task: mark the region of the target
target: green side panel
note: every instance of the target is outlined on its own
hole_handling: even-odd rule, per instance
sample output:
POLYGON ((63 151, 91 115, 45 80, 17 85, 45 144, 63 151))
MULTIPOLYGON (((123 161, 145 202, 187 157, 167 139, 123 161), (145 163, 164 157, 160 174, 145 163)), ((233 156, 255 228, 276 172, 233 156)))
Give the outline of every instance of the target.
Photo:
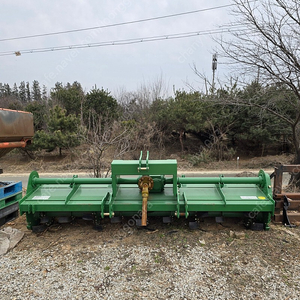
POLYGON ((72 192, 73 188, 66 184, 55 185, 53 184, 45 184, 40 186, 27 197, 26 196, 20 204, 20 210, 22 213, 27 212, 31 213, 40 212, 55 211, 59 212, 62 211, 66 212, 77 211, 98 211, 100 212, 107 193, 111 192, 111 187, 106 185, 94 184, 79 185, 74 194, 68 197, 72 192))
POLYGON ((219 189, 217 185, 211 184, 193 184, 179 188, 179 192, 181 196, 184 192, 187 200, 189 211, 210 211, 239 212, 249 212, 255 210, 266 212, 272 212, 274 208, 274 201, 267 196, 256 184, 235 184, 225 185, 219 189))

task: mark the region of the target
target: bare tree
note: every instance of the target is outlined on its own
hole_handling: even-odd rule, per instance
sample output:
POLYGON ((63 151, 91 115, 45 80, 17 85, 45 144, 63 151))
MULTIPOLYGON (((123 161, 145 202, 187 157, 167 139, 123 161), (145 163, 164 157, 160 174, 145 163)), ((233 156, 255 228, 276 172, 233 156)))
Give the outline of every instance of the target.
POLYGON ((6 108, 11 109, 20 110, 24 109, 23 105, 15 96, 11 95, 9 96, 4 96, 0 97, 0 107, 2 108, 6 108))
POLYGON ((122 109, 122 119, 123 123, 131 127, 131 143, 136 149, 143 150, 149 150, 152 148, 159 151, 161 156, 164 148, 163 142, 165 138, 163 132, 153 120, 153 114, 152 110, 154 101, 160 99, 164 99, 167 93, 167 89, 164 81, 162 75, 152 83, 143 83, 136 92, 127 92, 121 89, 116 97, 122 109))
POLYGON ((153 82, 143 82, 135 92, 128 92, 124 89, 120 89, 117 94, 116 98, 121 106, 127 108, 131 108, 129 110, 124 112, 125 114, 124 118, 132 118, 133 115, 140 114, 140 117, 144 117, 147 116, 146 111, 150 109, 151 104, 158 99, 165 99, 167 96, 167 92, 168 88, 164 80, 162 75, 158 76, 153 82))
MULTIPOLYGON (((209 80, 208 76, 204 73, 200 72, 197 67, 195 62, 194 62, 191 67, 192 71, 194 72, 197 77, 199 77, 202 82, 204 82, 205 94, 205 95, 209 95, 209 92, 212 88, 212 84, 211 80, 209 80)), ((196 88, 191 84, 187 82, 186 83, 186 84, 189 89, 194 92, 198 90, 197 88, 196 88)))
POLYGON ((91 165, 93 169, 93 175, 97 178, 102 177, 106 177, 109 173, 110 169, 110 165, 105 161, 105 157, 109 152, 109 159, 121 158, 126 153, 132 150, 134 150, 134 146, 131 142, 130 134, 130 129, 122 126, 120 122, 116 121, 108 122, 104 122, 99 119, 94 120, 93 126, 87 131, 82 134, 84 141, 89 145, 88 149, 86 153, 88 160, 91 165))
MULTIPOLYGON (((237 22, 233 24, 232 38, 227 40, 221 39, 218 41, 223 51, 223 56, 227 59, 233 69, 249 78, 255 76, 260 83, 267 84, 280 85, 287 89, 293 94, 297 101, 291 101, 291 97, 285 99, 289 105, 294 105, 295 113, 293 117, 289 114, 285 114, 283 110, 279 110, 275 101, 270 100, 263 104, 259 103, 253 99, 245 104, 259 107, 275 115, 291 127, 293 136, 293 142, 295 149, 295 162, 300 164, 300 56, 300 0, 260 0, 256 1, 246 0, 233 0, 236 4, 234 14, 237 18, 237 22), (238 32, 235 27, 239 23, 241 29, 238 32)), ((243 104, 241 99, 235 99, 230 103, 243 104)))

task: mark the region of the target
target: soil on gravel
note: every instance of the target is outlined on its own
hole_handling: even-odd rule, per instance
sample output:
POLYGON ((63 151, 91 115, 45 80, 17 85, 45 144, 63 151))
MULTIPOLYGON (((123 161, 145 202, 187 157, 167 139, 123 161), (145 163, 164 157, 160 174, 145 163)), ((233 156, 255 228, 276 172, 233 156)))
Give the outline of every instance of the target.
POLYGON ((6 225, 25 231, 25 235, 20 243, 0 260, 0 275, 6 282, 0 289, 3 299, 83 299, 252 299, 299 299, 300 287, 300 263, 299 256, 300 232, 299 228, 290 229, 272 224, 270 231, 246 231, 239 219, 225 219, 223 224, 216 224, 214 219, 206 219, 197 230, 190 230, 185 220, 176 220, 169 224, 163 224, 160 218, 151 219, 147 229, 137 229, 129 219, 124 219, 118 224, 111 224, 108 220, 103 223, 102 231, 94 231, 92 223, 78 219, 69 224, 54 224, 45 231, 37 234, 27 230, 25 217, 22 216, 6 225), (22 282, 23 289, 8 286, 17 274, 22 282), (10 270, 4 268, 8 263, 10 270))
MULTIPOLYGON (((201 221, 197 229, 191 230, 188 225, 188 220, 182 219, 173 219, 171 223, 165 224, 162 222, 162 218, 149 218, 149 225, 145 228, 135 226, 132 218, 122 218, 120 223, 112 224, 108 218, 103 220, 100 230, 96 230, 93 225, 92 221, 87 221, 77 218, 70 223, 66 224, 55 223, 40 233, 34 233, 26 228, 26 217, 23 215, 3 226, 11 226, 24 232, 26 237, 20 242, 17 248, 18 251, 29 250, 34 246, 35 249, 45 250, 54 246, 52 245, 59 245, 63 248, 82 248, 91 247, 95 244, 104 243, 115 245, 127 243, 141 244, 149 246, 155 245, 160 246, 180 245, 184 248, 185 245, 193 246, 201 244, 201 239, 205 246, 218 245, 222 247, 232 246, 234 249, 234 244, 244 245, 246 247, 251 245, 255 247, 260 245, 269 249, 268 259, 273 259, 269 256, 275 257, 288 246, 289 251, 299 251, 300 245, 300 227, 291 229, 285 227, 280 225, 271 224, 271 229, 268 231, 257 231, 247 230, 239 218, 226 218, 223 223, 216 223, 214 218, 206 218, 201 221)), ((295 258, 299 256, 298 253, 295 258)))

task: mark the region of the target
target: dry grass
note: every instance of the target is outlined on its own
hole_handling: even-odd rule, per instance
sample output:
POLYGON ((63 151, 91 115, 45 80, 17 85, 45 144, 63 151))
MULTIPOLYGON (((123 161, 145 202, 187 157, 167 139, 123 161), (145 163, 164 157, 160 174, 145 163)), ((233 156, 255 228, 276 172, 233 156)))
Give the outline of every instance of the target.
MULTIPOLYGON (((49 152, 43 151, 34 154, 34 158, 30 158, 27 154, 17 149, 8 154, 4 157, 0 158, 0 167, 7 173, 14 173, 29 172, 33 170, 36 170, 40 172, 58 172, 75 171, 91 173, 93 172, 91 163, 90 163, 86 154, 87 149, 86 145, 82 145, 71 151, 64 151, 62 156, 58 156, 58 151, 49 152)), ((288 164, 292 161, 293 155, 277 155, 261 157, 240 157, 238 165, 236 158, 228 161, 211 161, 206 163, 204 162, 195 167, 193 167, 187 154, 182 154, 179 149, 172 147, 159 151, 153 147, 150 151, 150 159, 176 159, 178 163, 178 170, 190 170, 194 171, 199 170, 217 170, 221 171, 228 170, 239 170, 242 172, 250 169, 271 169, 280 164, 288 164)), ((137 151, 126 153, 122 159, 138 159, 140 154, 138 149, 137 151)), ((113 158, 109 156, 111 152, 107 152, 104 156, 105 167, 108 169, 113 158)))

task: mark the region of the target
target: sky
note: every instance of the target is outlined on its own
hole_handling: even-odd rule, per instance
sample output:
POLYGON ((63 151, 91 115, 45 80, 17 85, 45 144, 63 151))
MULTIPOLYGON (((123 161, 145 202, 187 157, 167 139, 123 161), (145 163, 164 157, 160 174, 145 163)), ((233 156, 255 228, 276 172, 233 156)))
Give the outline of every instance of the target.
MULTIPOLYGON (((230 22, 232 6, 216 9, 211 8, 232 4, 231 0, 190 0, 186 1, 172 0, 143 0, 139 1, 127 0, 113 0, 109 1, 97 0, 40 1, 36 0, 2 0, 0 9, 0 83, 7 83, 12 86, 16 82, 18 86, 21 81, 30 82, 37 80, 49 90, 58 82, 64 83, 78 81, 87 93, 96 85, 115 94, 121 90, 126 91, 136 91, 142 84, 147 85, 162 80, 169 96, 176 90, 183 89, 188 90, 188 84, 199 90, 203 90, 204 84, 195 74, 192 69, 194 63, 201 73, 205 73, 208 78, 212 78, 212 55, 217 49, 217 45, 213 38, 218 36, 209 34, 177 39, 169 39, 147 42, 147 37, 160 36, 170 36, 174 34, 218 29, 230 22), (73 32, 66 34, 47 35, 33 38, 6 40, 11 38, 59 32, 140 20, 197 10, 210 9, 201 12, 149 21, 97 29, 73 32), (71 45, 99 43, 101 42, 116 42, 114 45, 76 49, 71 45), (117 41, 137 38, 145 40, 142 42, 122 45, 118 45, 117 41), (68 46, 69 50, 54 51, 58 46, 68 46), (39 52, 34 51, 39 48, 54 49, 53 51, 39 52), (1 55, 7 52, 13 52, 20 51, 21 55, 1 55), (26 53, 22 50, 32 50, 32 53, 26 53)), ((218 61, 216 77, 223 78, 228 70, 218 61)))

